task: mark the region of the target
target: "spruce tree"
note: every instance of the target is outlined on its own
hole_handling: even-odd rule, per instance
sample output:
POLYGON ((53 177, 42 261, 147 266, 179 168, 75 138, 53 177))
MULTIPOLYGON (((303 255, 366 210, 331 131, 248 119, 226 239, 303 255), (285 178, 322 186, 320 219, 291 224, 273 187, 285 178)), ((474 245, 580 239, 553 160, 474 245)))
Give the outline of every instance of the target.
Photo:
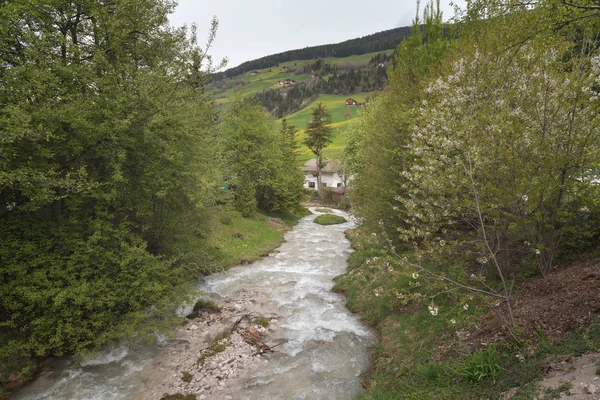
POLYGON ((320 191, 322 185, 321 178, 321 170, 326 164, 323 159, 323 149, 327 147, 333 140, 333 129, 329 126, 331 119, 331 114, 326 111, 326 106, 320 103, 314 108, 313 108, 311 121, 308 123, 306 131, 306 137, 303 143, 316 155, 317 181, 317 189, 320 191))

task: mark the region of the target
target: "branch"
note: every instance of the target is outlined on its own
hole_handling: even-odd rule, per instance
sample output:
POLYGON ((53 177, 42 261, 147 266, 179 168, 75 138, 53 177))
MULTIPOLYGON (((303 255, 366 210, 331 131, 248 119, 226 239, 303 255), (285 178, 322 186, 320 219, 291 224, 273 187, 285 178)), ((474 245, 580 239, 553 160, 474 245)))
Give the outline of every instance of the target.
MULTIPOLYGON (((505 299, 507 299, 506 296, 502 295, 489 291, 462 284, 452 279, 442 275, 437 274, 426 268, 421 265, 420 263, 415 265, 415 264, 410 263, 414 266, 434 277, 448 282, 460 288, 474 292, 488 295, 489 296, 505 299)), ((393 252, 398 258, 401 258, 397 253, 393 252)))
POLYGON ((504 297, 506 300, 510 318, 513 326, 517 325, 516 324, 514 317, 510 300, 510 294, 506 284, 506 281, 503 274, 502 269, 496 257, 497 251, 495 252, 492 250, 488 240, 487 233, 483 219, 478 193, 473 176, 473 168, 470 156, 468 157, 469 167, 468 169, 463 163, 463 167, 470 180, 476 205, 477 214, 480 224, 484 241, 487 249, 491 256, 500 278, 504 292, 504 297))
POLYGON ((600 6, 588 6, 572 3, 568 2, 563 0, 563 4, 577 8, 581 9, 592 10, 600 10, 600 6))

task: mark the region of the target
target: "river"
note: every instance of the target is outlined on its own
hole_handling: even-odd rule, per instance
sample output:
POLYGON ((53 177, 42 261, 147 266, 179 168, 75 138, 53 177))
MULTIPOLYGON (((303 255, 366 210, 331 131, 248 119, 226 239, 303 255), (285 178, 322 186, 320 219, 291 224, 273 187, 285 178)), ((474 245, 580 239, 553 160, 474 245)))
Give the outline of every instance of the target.
MULTIPOLYGON (((346 217, 350 222, 338 225, 322 226, 312 222, 319 213, 312 209, 314 214, 304 218, 285 236, 286 242, 266 258, 251 265, 235 267, 222 274, 211 275, 199 283, 199 292, 239 311, 238 315, 251 312, 269 316, 272 322, 263 339, 268 345, 279 344, 272 352, 257 356, 234 372, 231 378, 200 392, 193 390, 202 399, 353 399, 361 390, 361 375, 369 368, 368 348, 375 343, 375 335, 345 308, 345 298, 331 291, 334 277, 345 272, 347 258, 352 250, 343 232, 356 225, 346 213, 335 210, 336 214, 346 217)), ((160 399, 162 393, 173 393, 172 388, 179 388, 184 393, 197 386, 183 384, 178 376, 185 361, 180 357, 199 358, 194 344, 200 340, 207 342, 209 334, 200 329, 195 331, 188 326, 179 330, 175 340, 160 339, 155 345, 120 346, 107 350, 97 357, 82 364, 77 364, 65 359, 51 362, 38 379, 15 394, 14 399, 160 399)), ((236 319, 232 317, 221 322, 229 324, 236 319)), ((216 326, 210 320, 205 329, 216 326)), ((196 374, 196 380, 201 381, 200 375, 196 374)))

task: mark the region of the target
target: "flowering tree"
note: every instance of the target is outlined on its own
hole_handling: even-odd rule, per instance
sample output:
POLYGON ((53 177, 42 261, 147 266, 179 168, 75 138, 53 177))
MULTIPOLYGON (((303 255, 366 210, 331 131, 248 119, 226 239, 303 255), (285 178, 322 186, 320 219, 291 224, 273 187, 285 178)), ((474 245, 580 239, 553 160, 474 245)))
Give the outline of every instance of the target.
POLYGON ((464 254, 466 260, 477 261, 483 268, 471 278, 481 283, 486 264, 492 266, 502 284, 502 294, 486 288, 487 293, 502 297, 510 307, 510 286, 505 275, 516 272, 515 255, 528 250, 536 255, 540 271, 545 277, 552 269, 552 258, 560 243, 565 226, 581 206, 578 201, 583 191, 591 188, 582 178, 584 170, 591 167, 597 153, 599 121, 595 94, 590 90, 596 75, 586 58, 572 58, 567 64, 560 59, 568 52, 566 47, 545 48, 527 44, 516 53, 504 54, 475 52, 456 61, 450 74, 431 83, 427 89, 412 136, 410 151, 414 158, 412 166, 404 172, 406 181, 403 194, 398 196, 405 208, 406 228, 398 228, 403 239, 418 242, 433 252, 448 245, 451 252, 464 254))
POLYGON ((455 41, 444 26, 439 2, 431 1, 424 8, 421 16, 419 10, 419 2, 417 2, 417 12, 413 21, 411 36, 401 43, 395 53, 393 61, 388 71, 388 88, 382 93, 375 97, 361 113, 361 123, 349 138, 345 151, 348 159, 355 160, 352 166, 354 178, 351 196, 353 203, 353 211, 362 218, 364 224, 375 226, 381 221, 385 221, 385 227, 390 235, 398 225, 403 224, 404 219, 401 215, 402 204, 393 198, 401 189, 405 180, 401 173, 412 163, 407 148, 411 136, 415 113, 420 103, 426 83, 433 77, 443 73, 444 66, 443 59, 453 48, 455 41))

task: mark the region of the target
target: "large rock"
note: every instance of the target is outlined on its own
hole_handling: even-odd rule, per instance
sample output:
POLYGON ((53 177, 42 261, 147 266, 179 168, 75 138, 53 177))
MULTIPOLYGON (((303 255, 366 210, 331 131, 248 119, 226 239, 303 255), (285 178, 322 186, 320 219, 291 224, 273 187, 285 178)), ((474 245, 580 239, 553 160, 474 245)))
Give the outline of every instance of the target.
POLYGON ((586 388, 586 392, 589 394, 595 394, 597 391, 597 387, 593 384, 589 384, 586 388))

